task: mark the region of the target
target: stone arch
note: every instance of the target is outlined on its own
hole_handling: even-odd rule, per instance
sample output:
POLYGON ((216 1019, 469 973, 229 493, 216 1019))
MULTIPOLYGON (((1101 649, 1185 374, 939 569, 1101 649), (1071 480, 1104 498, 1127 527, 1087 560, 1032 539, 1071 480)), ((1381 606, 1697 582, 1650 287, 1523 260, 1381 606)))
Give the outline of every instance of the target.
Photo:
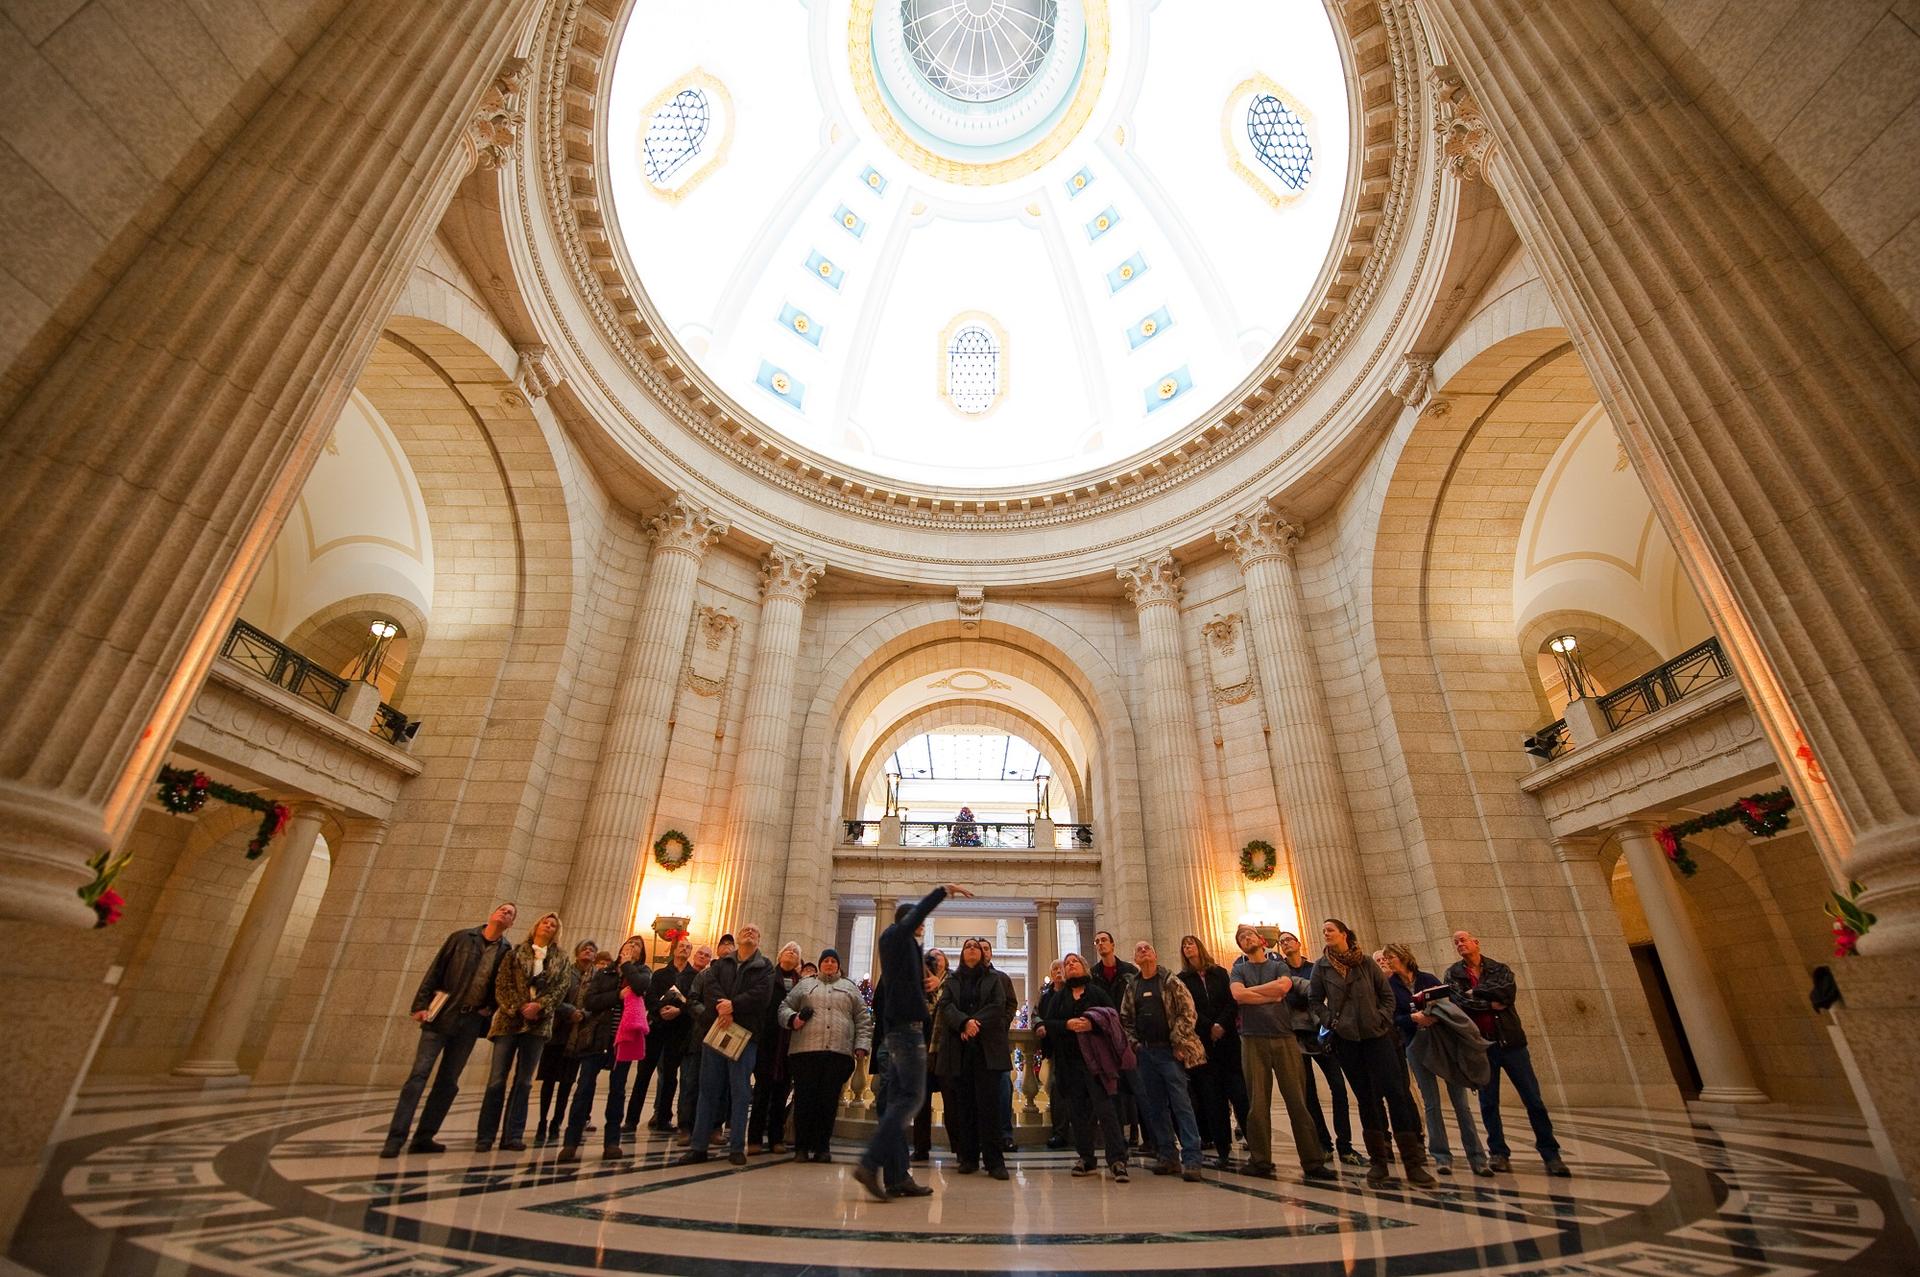
POLYGON ((442 562, 435 576, 431 626, 412 663, 406 712, 425 724, 411 751, 426 769, 404 790, 368 863, 334 875, 315 926, 337 942, 308 948, 300 967, 299 986, 311 991, 300 1022, 326 1015, 355 1044, 322 1064, 328 1077, 365 1078, 389 1053, 409 1050, 391 1012, 409 993, 398 979, 384 979, 370 994, 354 955, 381 950, 383 969, 419 969, 448 930, 520 891, 530 869, 553 756, 549 724, 572 690, 565 656, 574 637, 580 567, 560 455, 509 374, 487 347, 432 320, 398 314, 388 321, 357 387, 382 414, 415 470, 442 562), (403 910, 366 908, 365 882, 403 874, 413 903, 403 910))
MULTIPOLYGON (((1063 702, 1078 706, 1088 724, 1083 736, 1094 746, 1095 766, 1089 785, 1090 808, 1097 816, 1099 844, 1103 849, 1113 930, 1146 935, 1149 890, 1139 792, 1139 755, 1122 681, 1106 657, 1086 637, 1056 617, 1026 604, 989 602, 975 630, 964 628, 950 600, 905 605, 876 619, 845 640, 826 661, 815 680, 817 690, 805 713, 800 746, 793 839, 830 846, 845 781, 838 746, 858 700, 889 667, 910 658, 949 660, 963 644, 970 661, 995 653, 1020 653, 1058 679, 1063 702)), ((832 934, 827 863, 788 873, 782 933, 817 938, 832 934)))
MULTIPOLYGON (((400 705, 428 631, 427 615, 410 601, 389 593, 362 593, 330 603, 299 622, 288 634, 286 645, 339 673, 342 657, 349 659, 358 653, 345 651, 337 633, 343 621, 376 615, 386 616, 398 624, 407 645, 395 675, 388 701, 400 705)), ((365 637, 356 635, 357 641, 364 647, 365 637)))
POLYGON ((1560 609, 1539 615, 1520 629, 1516 642, 1522 661, 1534 675, 1534 689, 1539 699, 1539 708, 1548 721, 1559 715, 1541 675, 1538 657, 1547 642, 1557 634, 1572 633, 1578 640, 1582 663, 1601 691, 1610 691, 1659 665, 1662 661, 1654 645, 1641 634, 1621 622, 1595 612, 1573 609, 1560 609))
POLYGON ((1057 734, 1034 716, 1018 708, 976 699, 958 698, 920 707, 883 729, 853 771, 843 799, 843 815, 852 820, 862 797, 877 783, 886 759, 905 742, 920 734, 957 720, 1001 728, 1011 735, 1026 738, 1063 769, 1054 778, 1067 784, 1069 808, 1077 820, 1089 811, 1082 760, 1077 760, 1057 734))
MULTIPOLYGON (((1482 936, 1490 951, 1508 954, 1544 1028, 1536 1055, 1544 1082, 1564 1095, 1571 1084, 1596 1101, 1644 1103, 1648 1086, 1665 1087, 1664 1062, 1632 1055, 1621 1026, 1648 1013, 1639 998, 1592 998, 1593 971, 1534 960, 1588 927, 1565 867, 1556 861, 1544 815, 1516 783, 1530 765, 1518 742, 1541 721, 1537 677, 1516 652, 1511 582, 1519 530, 1544 467, 1559 442, 1597 402, 1597 393, 1561 327, 1503 332, 1534 312, 1521 288, 1470 323, 1465 356, 1438 360, 1449 371, 1437 390, 1443 408, 1403 421, 1381 505, 1369 587, 1382 690, 1394 709, 1383 725, 1403 796, 1409 866, 1426 951, 1447 952, 1447 933, 1462 926, 1482 936), (1594 1060, 1620 1062, 1596 1076, 1594 1060)), ((1606 933, 1588 937, 1605 985, 1636 988, 1616 919, 1602 919, 1606 933)))

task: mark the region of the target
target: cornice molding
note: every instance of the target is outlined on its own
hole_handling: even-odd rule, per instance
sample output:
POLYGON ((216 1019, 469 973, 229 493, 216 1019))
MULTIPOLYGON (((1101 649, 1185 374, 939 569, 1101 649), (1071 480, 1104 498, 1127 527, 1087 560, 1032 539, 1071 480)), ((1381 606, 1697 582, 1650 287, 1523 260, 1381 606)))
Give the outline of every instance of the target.
MULTIPOLYGON (((835 511, 898 526, 953 531, 1043 528, 1092 519, 1158 495, 1238 455, 1278 426, 1343 358, 1363 323, 1383 301, 1382 288, 1411 226, 1416 194, 1423 195, 1427 215, 1415 268, 1377 347, 1360 358, 1348 385, 1318 420, 1238 486, 1235 495, 1260 485, 1331 423, 1393 343, 1423 274, 1439 211, 1439 172, 1421 193, 1411 187, 1423 140, 1420 36, 1408 0, 1345 0, 1336 25, 1356 71, 1354 188, 1344 242, 1331 256, 1314 300, 1237 394, 1178 437, 1153 450, 1065 484, 973 493, 904 483, 837 464, 768 431, 705 378, 667 333, 615 242, 605 210, 610 197, 597 166, 599 121, 604 117, 615 32, 632 0, 549 0, 538 57, 541 91, 530 141, 537 162, 516 167, 521 228, 550 313, 589 376, 631 429, 693 473, 711 472, 710 461, 688 457, 631 414, 566 324, 537 244, 526 174, 533 172, 574 293, 639 386, 693 438, 763 483, 835 511)), ((817 532, 755 507, 734 483, 728 489, 755 512, 818 540, 817 532)), ((1022 563, 1032 556, 970 561, 988 565, 1022 563)), ((1133 543, 1142 534, 1137 528, 1109 545, 1133 543)))

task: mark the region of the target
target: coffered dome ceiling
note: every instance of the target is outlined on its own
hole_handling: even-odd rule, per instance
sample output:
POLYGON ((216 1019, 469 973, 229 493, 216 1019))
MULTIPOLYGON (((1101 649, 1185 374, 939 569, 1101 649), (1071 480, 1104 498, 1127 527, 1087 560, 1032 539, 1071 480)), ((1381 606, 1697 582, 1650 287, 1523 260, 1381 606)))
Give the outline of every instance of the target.
POLYGON ((744 415, 812 454, 897 481, 977 489, 1060 480, 1142 453, 1247 392, 1249 378, 1315 297, 1350 194, 1348 81, 1326 9, 1303 0, 825 0, 754 4, 637 0, 615 52, 602 129, 613 229, 663 330, 744 415))

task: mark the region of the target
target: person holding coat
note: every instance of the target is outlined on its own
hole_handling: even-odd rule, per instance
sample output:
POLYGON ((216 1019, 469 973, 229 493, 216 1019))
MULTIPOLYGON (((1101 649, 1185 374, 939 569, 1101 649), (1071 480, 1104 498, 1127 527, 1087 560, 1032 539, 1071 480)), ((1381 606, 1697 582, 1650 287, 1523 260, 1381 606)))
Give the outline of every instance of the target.
POLYGON ((561 918, 551 911, 537 919, 529 936, 500 961, 495 979, 495 1011, 488 1035, 493 1047, 489 1078, 478 1119, 476 1152, 490 1152, 499 1133, 503 1150, 525 1151, 524 1134, 530 1093, 539 1057, 555 1029, 555 1019, 570 984, 570 965, 558 947, 561 918), (508 1088, 509 1071, 513 1076, 511 1094, 508 1088))
POLYGON ((1008 1035, 1012 1011, 1003 982, 987 963, 980 940, 970 937, 962 946, 960 963, 946 983, 935 1028, 940 1044, 935 1055, 944 1089, 948 1138, 957 1158, 959 1174, 973 1174, 984 1161, 991 1178, 1007 1180, 998 1101, 1001 1077, 1012 1069, 1008 1035))
POLYGON ((828 947, 819 955, 818 974, 802 978, 783 1000, 779 1012, 782 1026, 789 1032, 788 1063, 794 1086, 794 1161, 832 1162, 830 1146, 840 1096, 858 1060, 869 1056, 873 1031, 873 1018, 856 984, 842 974, 837 950, 828 947))
MULTIPOLYGON (((1440 1105, 1439 1089, 1442 1081, 1424 1064, 1425 1051, 1415 1053, 1411 1047, 1422 1033, 1448 1033, 1429 1011, 1418 1009, 1416 995, 1447 987, 1434 975, 1421 969, 1409 946, 1397 942, 1386 945, 1383 951, 1396 1004, 1395 1023, 1402 1053, 1421 1095, 1426 1120, 1428 1145, 1437 1173, 1450 1176, 1453 1158, 1440 1105)), ((1461 1134, 1461 1140, 1474 1174, 1485 1177, 1493 1175, 1473 1117, 1469 1088, 1449 1079, 1445 1083, 1461 1134)), ((1484 1046, 1479 1053, 1484 1061, 1484 1046)))
POLYGON ((1117 1016, 1117 1009, 1102 989, 1091 981, 1088 965, 1079 953, 1069 953, 1062 959, 1067 985, 1049 1004, 1041 1026, 1047 1040, 1059 1081, 1059 1096, 1065 1104, 1078 1159, 1071 1173, 1079 1178, 1098 1174, 1094 1138, 1096 1123, 1104 1138, 1111 1171, 1116 1182, 1128 1182, 1127 1141, 1119 1122, 1113 1095, 1095 1076, 1083 1044, 1096 1027, 1089 1012, 1103 1007, 1117 1016))
POLYGON ((1367 1184, 1378 1188, 1392 1182, 1391 1149, 1397 1141, 1407 1182, 1422 1187, 1436 1187, 1438 1182, 1428 1171, 1419 1110, 1410 1096, 1406 1069, 1394 1042, 1394 996, 1381 967, 1361 948, 1352 929, 1338 919, 1326 919, 1323 929, 1327 949, 1313 967, 1310 995, 1323 1023, 1333 1030, 1333 1050, 1358 1104, 1369 1157, 1367 1184))

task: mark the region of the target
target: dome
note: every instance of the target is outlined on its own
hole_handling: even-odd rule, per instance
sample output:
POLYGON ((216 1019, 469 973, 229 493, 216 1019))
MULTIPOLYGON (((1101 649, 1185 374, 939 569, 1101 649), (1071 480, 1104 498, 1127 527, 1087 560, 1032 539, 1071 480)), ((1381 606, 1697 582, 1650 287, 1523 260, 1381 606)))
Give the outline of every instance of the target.
POLYGON ((630 24, 614 59, 606 136, 612 222, 664 331, 744 415, 810 453, 895 481, 975 489, 1053 481, 1113 464, 1186 429, 1238 390, 1298 317, 1323 273, 1348 188, 1349 92, 1335 34, 1322 7, 1223 0, 1203 6, 1111 0, 817 0, 761 10, 747 23, 726 5, 645 6, 647 22, 630 24))

